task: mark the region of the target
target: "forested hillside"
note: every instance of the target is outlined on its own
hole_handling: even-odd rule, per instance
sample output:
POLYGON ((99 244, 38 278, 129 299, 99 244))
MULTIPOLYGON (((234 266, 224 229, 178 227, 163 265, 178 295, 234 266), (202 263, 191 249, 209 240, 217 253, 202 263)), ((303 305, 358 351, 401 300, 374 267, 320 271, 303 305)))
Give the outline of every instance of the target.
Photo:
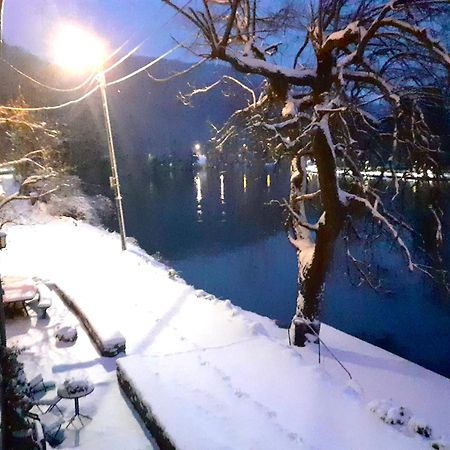
MULTIPOLYGON (((123 173, 127 175, 147 160, 149 153, 158 157, 171 155, 176 158, 190 158, 195 142, 206 143, 211 133, 210 123, 220 126, 236 108, 245 105, 247 96, 233 86, 225 85, 193 98, 191 107, 180 102, 179 94, 188 92, 197 87, 203 87, 215 81, 225 74, 230 74, 230 70, 221 65, 206 63, 188 73, 164 82, 155 81, 144 72, 124 82, 108 88, 108 92, 119 163, 123 173), (227 94, 226 102, 222 97, 225 90, 227 94)), ((102 185, 108 174, 108 167, 105 161, 107 154, 103 130, 103 120, 99 93, 96 92, 86 100, 66 108, 48 112, 49 116, 60 124, 70 150, 70 161, 88 182, 95 184, 99 180, 98 169, 103 166, 102 185)), ((80 79, 74 79, 54 66, 16 47, 5 47, 4 61, 0 61, 2 80, 0 87, 0 100, 4 103, 21 94, 29 106, 56 105, 79 97, 89 89, 72 92, 60 92, 41 86, 21 75, 9 66, 5 60, 23 72, 52 87, 65 88, 78 84, 80 79)), ((173 60, 165 60, 151 68, 151 75, 157 78, 164 78, 188 68, 188 64, 173 60)), ((133 56, 107 75, 109 81, 119 78, 148 63, 149 57, 133 56)))

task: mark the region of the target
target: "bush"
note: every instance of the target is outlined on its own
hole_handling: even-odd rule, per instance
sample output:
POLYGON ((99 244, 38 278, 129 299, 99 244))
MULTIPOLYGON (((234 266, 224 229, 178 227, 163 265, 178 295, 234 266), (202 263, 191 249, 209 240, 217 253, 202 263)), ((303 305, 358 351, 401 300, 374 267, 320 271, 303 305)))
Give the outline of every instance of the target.
POLYGON ((5 405, 4 418, 6 425, 6 448, 10 449, 25 450, 36 449, 31 436, 31 423, 26 419, 26 414, 30 407, 28 399, 25 394, 26 382, 26 378, 23 369, 23 365, 18 359, 21 350, 15 348, 5 348, 2 354, 2 373, 5 385, 5 405))

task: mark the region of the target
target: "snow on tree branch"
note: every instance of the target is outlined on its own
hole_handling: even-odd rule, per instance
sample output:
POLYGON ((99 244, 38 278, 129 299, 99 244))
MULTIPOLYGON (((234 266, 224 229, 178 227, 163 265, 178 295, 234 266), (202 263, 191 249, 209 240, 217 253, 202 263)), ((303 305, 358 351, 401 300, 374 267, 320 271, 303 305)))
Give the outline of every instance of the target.
POLYGON ((190 103, 190 99, 194 96, 200 94, 204 94, 208 92, 219 85, 223 82, 231 81, 246 91, 249 92, 252 98, 252 102, 249 106, 256 107, 257 99, 255 91, 245 84, 239 80, 231 76, 227 75, 223 75, 222 78, 211 84, 205 87, 201 88, 195 89, 189 93, 180 95, 181 98, 184 104, 187 105, 190 103))
POLYGON ((398 232, 395 228, 387 219, 384 215, 380 213, 377 207, 378 199, 373 204, 366 198, 340 190, 340 196, 341 200, 344 204, 348 204, 349 202, 354 201, 358 202, 364 205, 369 211, 375 219, 382 223, 390 234, 394 241, 399 245, 403 252, 406 258, 407 262, 408 270, 413 271, 416 265, 413 263, 410 251, 398 232))

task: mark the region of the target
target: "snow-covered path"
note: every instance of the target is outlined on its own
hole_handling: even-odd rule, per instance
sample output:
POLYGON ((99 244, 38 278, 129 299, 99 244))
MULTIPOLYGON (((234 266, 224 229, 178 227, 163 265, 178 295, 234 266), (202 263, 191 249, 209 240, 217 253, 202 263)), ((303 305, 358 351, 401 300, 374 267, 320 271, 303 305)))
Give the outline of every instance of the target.
MULTIPOLYGON (((0 254, 0 265, 7 273, 41 277, 56 282, 105 334, 118 330, 126 339, 128 356, 119 359, 120 365, 149 403, 174 443, 183 449, 273 449, 306 448, 329 449, 431 449, 431 442, 401 426, 394 427, 386 424, 368 409, 368 402, 380 399, 391 399, 392 406, 406 406, 413 415, 432 427, 434 439, 450 439, 450 381, 377 348, 325 326, 322 331, 323 338, 352 373, 354 380, 350 383, 346 372, 324 351, 324 362, 318 366, 315 346, 300 350, 288 346, 285 330, 278 329, 271 320, 237 308, 228 301, 221 301, 172 278, 168 269, 150 258, 136 246, 130 245, 129 251, 121 253, 118 236, 67 218, 40 225, 10 227, 8 249, 0 254)), ((94 392, 101 391, 101 376, 95 370, 111 375, 111 361, 92 355, 86 356, 81 345, 76 358, 99 386, 94 392)), ((128 433, 125 427, 110 431, 117 434, 117 444, 128 433)), ((89 427, 97 420, 100 434, 103 421, 98 419, 100 411, 95 411, 95 418, 89 427)), ((108 404, 115 404, 114 394, 107 394, 108 404)), ((57 351, 54 362, 57 367, 61 365, 57 351)))

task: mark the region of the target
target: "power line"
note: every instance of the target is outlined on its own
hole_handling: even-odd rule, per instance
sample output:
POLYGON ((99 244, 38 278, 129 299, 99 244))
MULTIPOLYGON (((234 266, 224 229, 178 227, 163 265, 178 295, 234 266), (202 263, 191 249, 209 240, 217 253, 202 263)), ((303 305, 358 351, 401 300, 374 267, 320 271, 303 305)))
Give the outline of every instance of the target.
POLYGON ((51 110, 55 110, 63 108, 77 103, 85 99, 91 95, 100 88, 98 85, 89 91, 82 96, 76 99, 57 105, 53 106, 31 107, 22 107, 4 106, 0 106, 0 110, 25 111, 36 111, 51 110))
POLYGON ((104 70, 103 73, 105 74, 112 70, 116 67, 123 63, 126 60, 139 50, 142 46, 149 38, 145 38, 142 42, 132 49, 132 50, 122 57, 111 66, 104 70))
MULTIPOLYGON (((36 79, 22 71, 2 57, 0 59, 15 71, 32 82, 44 88, 58 92, 73 92, 82 88, 91 82, 98 71, 93 71, 82 83, 72 88, 60 88, 48 85, 36 79)), ((102 73, 106 73, 112 70, 131 56, 142 47, 142 45, 149 39, 148 37, 130 51, 102 73)), ((104 62, 108 61, 116 55, 130 40, 126 40, 123 44, 116 49, 104 62)), ((174 19, 179 13, 177 10, 172 17, 165 21, 159 28, 160 29, 164 27, 174 19)), ((187 1, 182 8, 184 8, 190 4, 193 0, 187 0, 187 1)), ((113 82, 115 85, 117 82, 113 82)), ((4 108, 1 105, 0 108, 4 108)))
MULTIPOLYGON (((61 104, 52 106, 32 107, 24 107, 4 106, 0 106, 0 110, 21 111, 28 111, 32 112, 48 110, 55 110, 59 109, 78 103, 83 100, 87 98, 100 88, 98 85, 77 99, 71 100, 61 104)), ((182 44, 177 44, 177 45, 160 56, 154 60, 131 73, 125 76, 113 81, 107 83, 107 86, 115 85, 124 81, 144 71, 150 67, 156 64, 182 46, 182 44)))
POLYGON ((72 92, 81 89, 91 81, 95 75, 96 72, 94 71, 80 84, 72 88, 59 88, 51 86, 39 81, 27 74, 23 72, 3 58, 0 59, 16 72, 24 77, 30 81, 38 85, 47 89, 59 92, 72 92))
MULTIPOLYGON (((59 88, 52 86, 46 84, 36 79, 25 73, 3 58, 0 59, 15 71, 32 82, 38 85, 47 89, 59 92, 73 92, 82 88, 89 84, 96 75, 97 71, 92 71, 88 77, 84 81, 78 85, 72 88, 59 88)), ((128 42, 127 40, 113 52, 107 57, 105 61, 108 61, 114 57, 128 42)))
MULTIPOLYGON (((0 106, 0 110, 23 111, 30 111, 57 110, 77 103, 87 98, 95 92, 100 86, 96 86, 77 99, 71 100, 61 104, 52 106, 32 107, 26 107, 0 106)), ((14 70, 31 81, 41 86, 51 90, 62 92, 72 92, 77 90, 86 85, 95 78, 95 72, 91 73, 87 79, 82 83, 74 88, 64 89, 56 88, 45 84, 22 72, 7 61, 3 59, 3 61, 7 64, 14 70)), ((156 64, 179 48, 183 46, 183 43, 177 45, 146 65, 127 75, 111 82, 107 83, 107 86, 115 85, 128 79, 142 72, 156 64)), ((126 55, 120 59, 110 67, 103 71, 103 75, 119 65, 127 59, 133 54, 146 42, 148 38, 146 38, 126 55)), ((128 40, 115 50, 106 60, 107 61, 117 54, 128 42, 128 40)), ((168 19, 164 24, 158 28, 162 28, 174 19, 180 12, 176 11, 173 16, 168 19)), ((185 4, 181 7, 184 8, 190 4, 193 0, 187 0, 185 4)))
POLYGON ((117 84, 126 80, 144 71, 150 67, 156 64, 182 46, 182 44, 177 44, 177 45, 160 56, 154 60, 138 69, 131 73, 125 76, 113 81, 107 83, 107 86, 111 86, 117 84))

